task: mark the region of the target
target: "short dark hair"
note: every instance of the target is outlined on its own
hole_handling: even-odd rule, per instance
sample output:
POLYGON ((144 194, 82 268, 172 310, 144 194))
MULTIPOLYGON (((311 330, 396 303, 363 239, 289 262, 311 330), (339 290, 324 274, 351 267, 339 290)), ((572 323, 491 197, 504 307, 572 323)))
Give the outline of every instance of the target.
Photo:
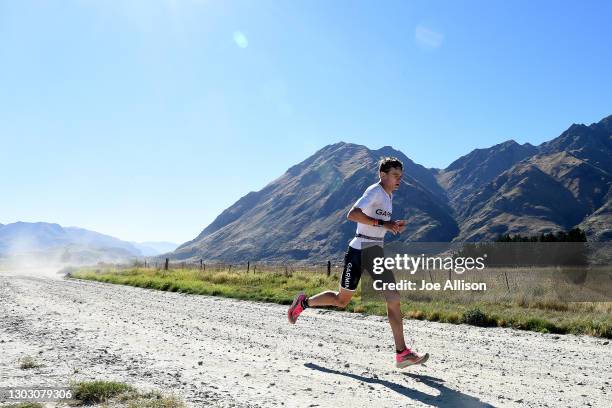
POLYGON ((403 165, 401 161, 397 158, 395 157, 382 157, 379 163, 379 172, 383 172, 387 173, 388 172, 393 168, 398 168, 403 171, 403 165))

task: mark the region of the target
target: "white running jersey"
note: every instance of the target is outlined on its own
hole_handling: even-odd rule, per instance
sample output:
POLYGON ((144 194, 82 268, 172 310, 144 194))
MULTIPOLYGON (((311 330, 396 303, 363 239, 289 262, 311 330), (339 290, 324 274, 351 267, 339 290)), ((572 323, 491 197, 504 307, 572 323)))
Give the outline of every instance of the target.
MULTIPOLYGON (((387 193, 378 182, 368 187, 362 196, 353 206, 353 208, 359 208, 367 215, 373 218, 380 219, 387 221, 391 221, 392 209, 392 196, 387 193)), ((382 241, 386 232, 385 228, 366 224, 357 223, 356 234, 360 234, 375 238, 379 238, 382 241)), ((363 238, 355 237, 350 241, 349 246, 359 250, 362 250, 362 242, 375 242, 375 241, 363 238)))

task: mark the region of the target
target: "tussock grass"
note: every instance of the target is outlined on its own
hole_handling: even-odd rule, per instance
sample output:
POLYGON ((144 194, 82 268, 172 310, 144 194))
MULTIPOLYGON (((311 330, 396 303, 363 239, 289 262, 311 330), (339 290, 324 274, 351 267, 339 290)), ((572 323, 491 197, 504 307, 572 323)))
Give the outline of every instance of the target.
POLYGON ((38 363, 35 358, 31 356, 23 356, 19 361, 19 367, 22 369, 30 369, 42 367, 42 364, 38 363))
POLYGON ((112 402, 113 406, 119 406, 129 408, 184 408, 185 404, 181 400, 174 396, 166 396, 157 391, 152 391, 144 393, 127 384, 119 382, 111 381, 96 380, 76 383, 71 386, 73 397, 79 405, 104 404, 112 402))
POLYGON ((128 408, 182 408, 186 406, 181 400, 173 396, 166 396, 156 391, 153 391, 145 393, 140 393, 136 391, 120 394, 116 400, 122 403, 128 408))
POLYGON ((92 404, 105 402, 112 398, 124 393, 131 392, 135 392, 134 388, 127 384, 118 382, 97 380, 98 381, 80 382, 75 384, 71 387, 74 399, 81 401, 82 404, 92 404))
MULTIPOLYGON (((456 324, 467 324, 485 327, 493 326, 560 334, 585 334, 599 337, 612 338, 612 303, 587 302, 581 303, 563 302, 533 291, 499 296, 492 294, 490 299, 471 301, 460 294, 456 297, 438 298, 424 294, 421 298, 402 301, 402 313, 408 318, 456 324)), ((302 271, 283 273, 259 270, 255 273, 219 271, 201 271, 197 269, 176 269, 168 271, 133 267, 125 269, 108 268, 104 269, 81 269, 73 272, 71 277, 152 289, 194 294, 218 296, 283 304, 290 304, 296 292, 303 290, 310 295, 326 290, 338 290, 338 274, 332 274, 328 277, 324 274, 302 271)), ((382 302, 362 301, 360 288, 345 310, 367 314, 386 315, 386 305, 382 302)))

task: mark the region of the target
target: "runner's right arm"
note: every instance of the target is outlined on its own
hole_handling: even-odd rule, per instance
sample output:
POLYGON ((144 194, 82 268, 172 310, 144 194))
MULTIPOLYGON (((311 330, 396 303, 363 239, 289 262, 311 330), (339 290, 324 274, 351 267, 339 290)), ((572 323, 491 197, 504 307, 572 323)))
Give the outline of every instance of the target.
MULTIPOLYGON (((348 220, 364 224, 376 226, 378 225, 378 219, 369 216, 364 213, 361 209, 357 207, 352 207, 347 216, 348 220)), ((400 232, 401 227, 398 221, 384 221, 383 228, 388 230, 395 234, 400 232)))

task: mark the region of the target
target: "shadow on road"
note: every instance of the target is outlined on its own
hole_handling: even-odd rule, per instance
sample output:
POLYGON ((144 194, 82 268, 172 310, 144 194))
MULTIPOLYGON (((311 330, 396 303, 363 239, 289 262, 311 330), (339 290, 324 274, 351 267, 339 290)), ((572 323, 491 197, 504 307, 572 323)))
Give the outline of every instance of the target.
POLYGON ((477 398, 449 388, 444 385, 444 380, 429 376, 410 373, 403 373, 403 375, 411 378, 437 390, 441 393, 437 397, 390 381, 340 371, 323 367, 313 363, 305 363, 304 366, 308 368, 326 373, 340 375, 354 379, 365 383, 382 385, 408 398, 436 407, 476 407, 481 408, 494 406, 483 402, 477 398))

